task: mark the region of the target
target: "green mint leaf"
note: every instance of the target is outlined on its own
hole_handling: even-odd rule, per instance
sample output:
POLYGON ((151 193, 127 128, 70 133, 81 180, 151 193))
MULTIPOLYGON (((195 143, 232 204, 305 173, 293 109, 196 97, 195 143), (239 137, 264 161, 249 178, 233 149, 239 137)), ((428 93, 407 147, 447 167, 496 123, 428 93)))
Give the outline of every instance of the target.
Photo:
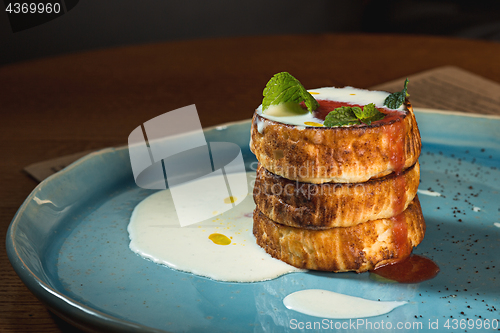
POLYGON ((407 86, 409 81, 408 78, 405 81, 403 90, 402 91, 390 94, 384 101, 384 105, 392 109, 398 109, 405 101, 405 97, 409 96, 407 92, 407 86))
POLYGON ((355 115, 358 119, 362 118, 363 111, 360 107, 354 106, 356 107, 351 107, 352 110, 355 115))
POLYGON ((371 103, 367 105, 365 105, 362 109, 358 107, 352 107, 353 111, 358 119, 362 122, 368 125, 371 125, 371 122, 383 119, 386 115, 382 113, 375 107, 375 104, 371 103))
POLYGON ((303 87, 301 83, 290 74, 286 72, 282 72, 274 75, 268 83, 267 83, 263 93, 264 98, 262 104, 262 108, 264 112, 270 105, 275 105, 290 102, 297 103, 304 102, 307 108, 307 110, 311 112, 319 107, 318 101, 303 87))
POLYGON ((359 121, 354 112, 352 107, 347 106, 343 106, 335 109, 328 114, 325 118, 323 125, 327 127, 354 125, 359 124, 359 121))
POLYGON ((329 127, 340 126, 353 125, 360 124, 360 121, 368 125, 369 125, 374 121, 383 119, 386 116, 378 110, 372 102, 362 108, 355 106, 354 107, 346 106, 341 107, 337 108, 332 111, 325 117, 324 126, 329 127))
POLYGON ((368 125, 371 125, 371 121, 372 122, 383 119, 385 116, 385 114, 381 113, 378 114, 368 118, 362 119, 360 120, 364 123, 368 125))

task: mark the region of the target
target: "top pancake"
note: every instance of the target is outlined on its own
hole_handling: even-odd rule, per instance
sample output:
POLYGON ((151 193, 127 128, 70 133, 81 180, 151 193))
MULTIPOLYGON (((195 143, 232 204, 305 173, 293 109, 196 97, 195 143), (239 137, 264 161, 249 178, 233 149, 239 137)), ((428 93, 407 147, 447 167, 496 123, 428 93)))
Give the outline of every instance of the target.
POLYGON ((330 182, 341 183, 358 183, 385 176, 392 172, 400 172, 415 164, 421 152, 421 140, 415 117, 410 103, 407 99, 402 110, 390 112, 383 120, 374 122, 369 125, 365 124, 341 127, 321 127, 301 126, 279 122, 275 116, 272 121, 256 111, 252 121, 250 148, 264 168, 275 174, 288 179, 317 184, 330 182))

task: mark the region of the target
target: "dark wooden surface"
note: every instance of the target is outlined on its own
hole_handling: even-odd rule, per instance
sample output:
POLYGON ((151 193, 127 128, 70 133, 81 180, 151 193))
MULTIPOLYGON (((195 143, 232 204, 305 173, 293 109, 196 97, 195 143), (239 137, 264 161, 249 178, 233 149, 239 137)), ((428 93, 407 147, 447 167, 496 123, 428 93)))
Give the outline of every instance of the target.
POLYGON ((8 226, 18 208, 38 183, 22 172, 23 167, 36 162, 82 151, 126 144, 128 135, 135 127, 151 118, 171 110, 191 104, 196 104, 203 127, 250 118, 255 107, 260 104, 262 89, 275 72, 288 71, 301 81, 306 88, 349 85, 364 88, 442 65, 455 65, 500 83, 500 43, 418 36, 329 34, 316 35, 254 37, 175 42, 110 49, 69 55, 0 67, 1 152, 0 167, 1 190, 0 207, 0 332, 71 332, 72 328, 51 314, 28 290, 14 272, 5 254, 5 237, 8 226))

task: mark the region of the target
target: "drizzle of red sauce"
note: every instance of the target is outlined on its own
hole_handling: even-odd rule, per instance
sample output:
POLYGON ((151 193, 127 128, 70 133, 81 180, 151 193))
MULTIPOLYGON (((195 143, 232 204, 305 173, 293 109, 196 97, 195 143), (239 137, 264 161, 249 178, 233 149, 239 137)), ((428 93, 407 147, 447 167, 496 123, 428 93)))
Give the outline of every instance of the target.
POLYGON ((390 151, 389 158, 396 174, 400 174, 404 167, 405 162, 404 155, 404 142, 405 128, 402 118, 398 118, 389 126, 384 127, 386 134, 389 139, 390 151))
POLYGON ((393 223, 392 229, 393 237, 393 242, 395 246, 396 254, 397 258, 401 258, 399 261, 404 258, 406 258, 411 255, 412 248, 408 241, 408 229, 406 217, 403 211, 405 207, 406 197, 405 193, 406 181, 404 174, 395 178, 394 191, 395 198, 392 203, 394 215, 391 219, 393 223))
POLYGON ((373 273, 388 279, 402 283, 417 283, 434 278, 439 273, 439 268, 437 264, 430 259, 419 255, 412 255, 403 260, 392 264, 388 264, 377 268, 371 271, 373 273))
POLYGON ((406 178, 404 174, 395 177, 394 188, 394 195, 397 197, 392 201, 394 215, 396 215, 400 213, 404 210, 406 202, 406 178))
POLYGON ((393 230, 392 228, 393 236, 393 240, 396 250, 397 258, 405 258, 409 256, 411 252, 412 248, 408 243, 408 231, 405 214, 404 213, 400 213, 390 219, 393 221, 393 230))

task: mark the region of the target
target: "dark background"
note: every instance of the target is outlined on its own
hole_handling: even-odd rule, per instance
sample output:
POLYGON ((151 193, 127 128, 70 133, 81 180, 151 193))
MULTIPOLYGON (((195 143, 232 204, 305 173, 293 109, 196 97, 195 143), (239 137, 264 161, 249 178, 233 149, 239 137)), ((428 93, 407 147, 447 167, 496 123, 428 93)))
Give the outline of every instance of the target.
POLYGON ((75 7, 63 15, 41 25, 13 33, 5 10, 0 14, 0 65, 54 55, 108 47, 175 40, 213 38, 256 35, 300 34, 344 32, 427 34, 489 40, 500 42, 500 0, 421 1, 415 0, 315 0, 308 1, 290 0, 221 0, 217 1, 197 0, 180 1, 164 0, 80 0, 75 7))

